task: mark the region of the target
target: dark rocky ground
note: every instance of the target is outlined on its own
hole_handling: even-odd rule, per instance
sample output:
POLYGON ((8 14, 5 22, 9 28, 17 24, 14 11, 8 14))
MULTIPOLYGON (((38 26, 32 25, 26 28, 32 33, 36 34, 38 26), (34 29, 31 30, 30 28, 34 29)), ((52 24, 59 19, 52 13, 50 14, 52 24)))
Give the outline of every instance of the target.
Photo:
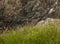
POLYGON ((15 27, 19 25, 21 26, 28 25, 36 25, 39 21, 44 20, 47 18, 56 18, 57 19, 58 18, 59 20, 60 16, 60 0, 0 0, 0 29, 4 28, 4 29, 8 27, 15 27))

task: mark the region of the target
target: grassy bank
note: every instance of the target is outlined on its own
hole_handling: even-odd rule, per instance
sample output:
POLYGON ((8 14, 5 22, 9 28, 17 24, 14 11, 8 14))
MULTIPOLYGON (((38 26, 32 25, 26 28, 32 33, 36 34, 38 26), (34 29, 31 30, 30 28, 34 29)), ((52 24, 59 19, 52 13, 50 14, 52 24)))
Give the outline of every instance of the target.
POLYGON ((18 29, 14 31, 8 32, 10 33, 5 33, 0 35, 0 44, 60 44, 60 22, 55 23, 53 24, 54 23, 49 23, 49 24, 43 27, 33 27, 35 26, 30 27, 26 26, 28 27, 25 26, 24 28, 18 29))

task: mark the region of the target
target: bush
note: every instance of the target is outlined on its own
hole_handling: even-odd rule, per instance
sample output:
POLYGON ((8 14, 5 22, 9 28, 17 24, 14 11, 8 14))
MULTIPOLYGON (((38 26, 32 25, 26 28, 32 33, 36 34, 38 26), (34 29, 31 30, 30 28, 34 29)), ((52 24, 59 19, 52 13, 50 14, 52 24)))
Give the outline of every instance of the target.
POLYGON ((39 21, 44 20, 47 18, 60 18, 60 8, 59 4, 60 6, 60 1, 58 0, 59 1, 55 0, 0 0, 0 27, 4 28, 7 27, 17 27, 18 25, 22 25, 20 26, 25 25, 34 25, 39 22, 39 21), (49 14, 51 10, 52 8, 52 10, 51 14, 49 14), (57 3, 57 4, 56 5, 56 3, 57 3))

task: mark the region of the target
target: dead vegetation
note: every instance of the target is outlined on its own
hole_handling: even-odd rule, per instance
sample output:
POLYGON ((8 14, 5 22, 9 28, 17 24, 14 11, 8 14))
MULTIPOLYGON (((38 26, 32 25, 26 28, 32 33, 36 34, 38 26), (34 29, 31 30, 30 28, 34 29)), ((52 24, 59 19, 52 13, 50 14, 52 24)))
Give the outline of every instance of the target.
POLYGON ((44 20, 47 18, 58 18, 59 20, 60 16, 60 0, 0 0, 0 29, 3 28, 5 29, 7 27, 16 27, 20 25, 22 26, 25 25, 36 25, 39 21, 44 20))

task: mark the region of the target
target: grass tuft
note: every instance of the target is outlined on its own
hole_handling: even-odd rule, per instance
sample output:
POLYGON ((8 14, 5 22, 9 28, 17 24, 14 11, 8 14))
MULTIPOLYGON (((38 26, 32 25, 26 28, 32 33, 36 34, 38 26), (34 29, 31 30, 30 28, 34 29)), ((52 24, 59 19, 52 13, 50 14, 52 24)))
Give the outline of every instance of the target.
POLYGON ((18 29, 14 31, 8 32, 10 33, 1 34, 0 37, 0 44, 60 44, 60 23, 54 23, 56 24, 50 23, 49 24, 43 27, 39 27, 31 26, 33 27, 26 26, 20 29, 18 29))

